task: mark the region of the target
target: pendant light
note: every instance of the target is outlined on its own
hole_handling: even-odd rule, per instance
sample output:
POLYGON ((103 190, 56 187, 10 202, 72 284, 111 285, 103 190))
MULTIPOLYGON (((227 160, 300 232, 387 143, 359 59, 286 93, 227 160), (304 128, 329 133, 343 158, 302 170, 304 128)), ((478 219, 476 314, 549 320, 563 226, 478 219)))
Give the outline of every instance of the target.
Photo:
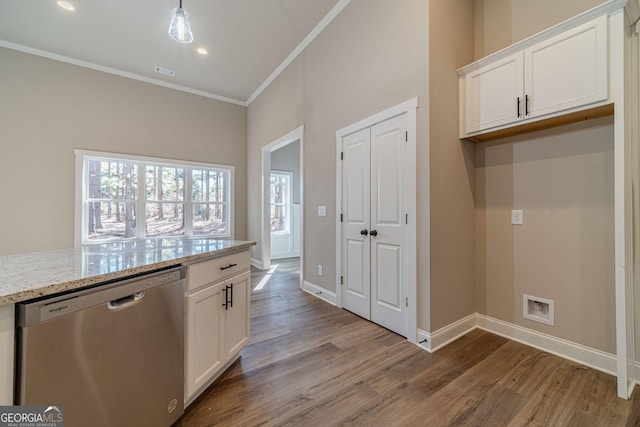
POLYGON ((181 43, 191 43, 193 40, 193 36, 188 18, 188 14, 182 7, 182 0, 180 0, 180 4, 178 8, 173 9, 171 20, 168 32, 171 38, 181 43))

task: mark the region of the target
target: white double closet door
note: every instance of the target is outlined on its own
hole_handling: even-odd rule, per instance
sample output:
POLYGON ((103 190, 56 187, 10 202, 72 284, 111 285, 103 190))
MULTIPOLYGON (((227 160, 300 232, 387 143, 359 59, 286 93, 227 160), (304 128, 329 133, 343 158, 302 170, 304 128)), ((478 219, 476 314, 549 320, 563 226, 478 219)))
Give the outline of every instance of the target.
POLYGON ((364 318, 372 321, 403 336, 407 336, 407 319, 406 288, 403 283, 406 272, 405 258, 406 224, 405 196, 403 188, 403 166, 406 162, 407 150, 407 115, 403 114, 342 137, 342 198, 342 272, 343 276, 342 297, 343 307, 364 318))

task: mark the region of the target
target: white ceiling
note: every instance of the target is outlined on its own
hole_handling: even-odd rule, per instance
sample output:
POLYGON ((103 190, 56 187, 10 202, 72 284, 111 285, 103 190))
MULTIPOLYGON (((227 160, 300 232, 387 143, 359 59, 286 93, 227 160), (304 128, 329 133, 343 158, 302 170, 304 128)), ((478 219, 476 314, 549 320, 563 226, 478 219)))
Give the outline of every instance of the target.
POLYGON ((180 0, 69 0, 75 7, 75 11, 69 12, 59 7, 55 0, 3 0, 0 16, 0 45, 183 90, 244 105, 258 94, 284 61, 312 39, 350 1, 346 0, 183 0, 182 6, 189 14, 194 40, 192 44, 181 44, 171 39, 167 33, 172 9, 178 6, 180 0), (176 72, 174 77, 164 76, 153 71, 156 65, 176 72), (209 55, 203 56, 195 51, 200 47, 206 48, 209 55))

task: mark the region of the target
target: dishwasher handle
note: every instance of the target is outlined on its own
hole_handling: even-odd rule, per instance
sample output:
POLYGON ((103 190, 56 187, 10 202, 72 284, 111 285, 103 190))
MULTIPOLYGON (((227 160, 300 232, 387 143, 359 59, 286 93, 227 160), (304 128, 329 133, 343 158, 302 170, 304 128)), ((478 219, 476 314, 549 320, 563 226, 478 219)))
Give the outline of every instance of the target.
POLYGON ((126 308, 137 303, 145 297, 145 291, 141 291, 127 296, 110 301, 106 304, 109 310, 117 310, 126 308))

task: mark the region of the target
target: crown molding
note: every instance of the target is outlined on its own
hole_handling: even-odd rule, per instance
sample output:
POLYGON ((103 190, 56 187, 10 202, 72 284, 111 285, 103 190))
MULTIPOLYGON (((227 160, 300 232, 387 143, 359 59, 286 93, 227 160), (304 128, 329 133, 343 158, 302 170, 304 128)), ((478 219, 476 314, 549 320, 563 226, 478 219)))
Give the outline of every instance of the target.
POLYGON ((245 103, 248 105, 252 103, 293 61, 332 21, 352 0, 340 0, 329 12, 290 54, 254 92, 245 103))
MULTIPOLYGON (((535 45, 554 36, 561 34, 570 29, 578 26, 604 15, 607 15, 624 7, 629 0, 609 0, 609 1, 578 15, 511 45, 476 61, 459 69, 457 73, 461 76, 465 75, 497 60, 510 56, 535 45)), ((638 2, 638 0, 631 0, 631 2, 638 2)))
POLYGON ((73 58, 49 52, 10 42, 4 40, 0 40, 0 47, 22 52, 82 67, 139 81, 204 97, 216 100, 243 106, 248 106, 246 102, 204 91, 194 89, 147 77, 137 74, 128 72, 73 58))

